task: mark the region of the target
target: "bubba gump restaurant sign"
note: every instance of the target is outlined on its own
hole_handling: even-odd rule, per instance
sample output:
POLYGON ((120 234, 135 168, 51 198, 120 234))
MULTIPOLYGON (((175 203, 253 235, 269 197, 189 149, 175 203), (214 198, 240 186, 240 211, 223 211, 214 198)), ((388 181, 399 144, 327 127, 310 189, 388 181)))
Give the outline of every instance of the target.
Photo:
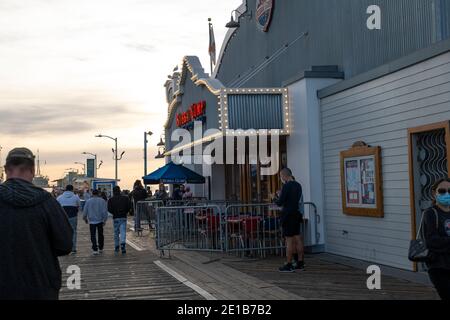
POLYGON ((206 101, 201 101, 201 102, 191 105, 187 111, 182 113, 178 113, 176 116, 176 123, 177 127, 185 127, 189 125, 196 120, 200 120, 200 118, 204 117, 206 112, 206 101))

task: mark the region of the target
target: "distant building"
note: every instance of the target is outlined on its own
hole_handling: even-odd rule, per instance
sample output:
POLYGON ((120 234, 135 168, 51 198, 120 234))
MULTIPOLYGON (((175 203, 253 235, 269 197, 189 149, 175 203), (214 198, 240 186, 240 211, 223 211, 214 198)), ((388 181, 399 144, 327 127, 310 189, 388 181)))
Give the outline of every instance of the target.
POLYGON ((80 179, 81 180, 86 179, 85 175, 79 173, 75 171, 70 171, 72 172, 68 172, 63 178, 51 181, 54 183, 56 183, 56 187, 59 189, 64 189, 68 186, 66 185, 74 185, 74 183, 75 181, 80 179))
POLYGON ((39 187, 44 188, 48 188, 49 186, 49 178, 45 176, 35 176, 33 180, 33 184, 39 187))

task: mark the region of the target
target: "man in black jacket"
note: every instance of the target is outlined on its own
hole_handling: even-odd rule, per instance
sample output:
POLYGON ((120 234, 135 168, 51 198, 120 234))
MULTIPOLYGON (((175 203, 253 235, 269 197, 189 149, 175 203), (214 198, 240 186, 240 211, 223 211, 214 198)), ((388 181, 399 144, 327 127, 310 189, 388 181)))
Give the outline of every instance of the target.
POLYGON ((108 200, 108 211, 113 215, 114 227, 114 232, 115 252, 118 253, 119 251, 119 241, 122 254, 126 254, 126 238, 127 216, 131 209, 131 202, 128 196, 121 195, 121 190, 119 186, 113 187, 113 197, 108 200))
POLYGON ((34 163, 34 156, 31 151, 25 148, 16 148, 8 154, 5 167, 7 177, 7 181, 0 186, 0 300, 49 300, 58 299, 59 291, 61 287, 61 270, 57 257, 69 254, 72 249, 72 230, 66 214, 59 203, 46 191, 32 184, 35 170, 34 163))
POLYGON ((134 229, 137 233, 138 232, 142 231, 141 224, 141 213, 138 209, 138 203, 147 199, 148 195, 142 184, 141 180, 136 180, 134 184, 133 191, 131 192, 132 202, 132 210, 134 214, 134 229))
POLYGON ((301 226, 303 219, 300 209, 300 202, 302 198, 302 188, 300 184, 296 182, 290 169, 286 168, 281 170, 280 175, 283 185, 279 198, 275 200, 275 203, 282 208, 280 220, 281 222, 283 236, 286 240, 286 249, 287 263, 278 269, 281 272, 295 272, 295 270, 304 270, 304 250, 302 238, 300 232, 301 226), (295 258, 293 262, 294 254, 297 254, 295 258))

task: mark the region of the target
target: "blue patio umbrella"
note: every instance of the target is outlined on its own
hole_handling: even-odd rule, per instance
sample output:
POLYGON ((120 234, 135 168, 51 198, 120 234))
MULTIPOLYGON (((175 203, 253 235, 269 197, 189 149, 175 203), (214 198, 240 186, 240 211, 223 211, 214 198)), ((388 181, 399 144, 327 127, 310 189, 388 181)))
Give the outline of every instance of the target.
POLYGON ((191 184, 205 184, 205 178, 193 171, 181 165, 177 165, 171 161, 165 166, 144 177, 143 178, 145 184, 157 184, 161 183, 168 184, 182 184, 186 183, 191 184))

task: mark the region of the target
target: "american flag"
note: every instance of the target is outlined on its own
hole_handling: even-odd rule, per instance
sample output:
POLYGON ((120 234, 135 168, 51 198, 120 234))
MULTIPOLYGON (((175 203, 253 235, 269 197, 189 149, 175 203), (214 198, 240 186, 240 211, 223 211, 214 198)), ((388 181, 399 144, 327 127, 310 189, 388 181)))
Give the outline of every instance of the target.
POLYGON ((216 46, 214 34, 213 26, 211 22, 211 19, 209 19, 209 54, 213 65, 216 65, 216 46))

